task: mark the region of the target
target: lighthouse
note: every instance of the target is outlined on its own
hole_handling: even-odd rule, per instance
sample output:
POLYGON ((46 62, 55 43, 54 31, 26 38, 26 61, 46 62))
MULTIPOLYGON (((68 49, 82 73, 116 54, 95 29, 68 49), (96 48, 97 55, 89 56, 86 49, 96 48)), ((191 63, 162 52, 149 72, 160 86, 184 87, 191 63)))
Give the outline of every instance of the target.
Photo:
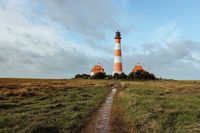
POLYGON ((116 73, 121 74, 123 72, 122 69, 122 60, 121 45, 121 33, 118 31, 117 30, 115 37, 115 41, 114 56, 114 66, 113 75, 116 73))

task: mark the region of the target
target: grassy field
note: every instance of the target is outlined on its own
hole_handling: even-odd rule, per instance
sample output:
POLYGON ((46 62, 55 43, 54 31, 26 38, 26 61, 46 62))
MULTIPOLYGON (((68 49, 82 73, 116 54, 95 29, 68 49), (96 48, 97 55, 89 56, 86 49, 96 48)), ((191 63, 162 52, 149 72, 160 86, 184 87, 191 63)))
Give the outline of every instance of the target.
MULTIPOLYGON (((85 80, 81 79, 63 80, 30 79, 0 79, 0 133, 14 133, 18 132, 23 133, 58 133, 77 132, 85 123, 92 114, 104 100, 115 82, 111 80, 85 80)), ((131 81, 121 81, 118 92, 114 100, 114 104, 112 108, 111 125, 114 133, 119 133, 160 133, 196 133, 200 132, 200 81, 131 81)))
POLYGON ((112 116, 113 132, 126 133, 124 132, 135 133, 195 133, 200 132, 200 81, 154 81, 138 82, 122 82, 122 87, 115 98, 112 112, 112 116))
POLYGON ((18 133, 16 132, 24 133, 60 133, 75 132, 79 130, 90 115, 100 104, 106 97, 112 86, 112 81, 94 80, 80 80, 76 79, 70 80, 53 80, 31 79, 0 79, 0 133, 18 133))

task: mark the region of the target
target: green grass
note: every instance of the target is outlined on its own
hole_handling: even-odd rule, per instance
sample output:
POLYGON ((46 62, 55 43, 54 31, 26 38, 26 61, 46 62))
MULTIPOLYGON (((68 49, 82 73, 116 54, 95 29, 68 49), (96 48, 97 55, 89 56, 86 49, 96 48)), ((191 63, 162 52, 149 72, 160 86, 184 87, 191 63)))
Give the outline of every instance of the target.
MULTIPOLYGON (((156 132, 169 133, 191 133, 200 132, 200 88, 200 84, 194 84, 191 82, 177 82, 171 81, 158 83, 158 82, 150 82, 128 83, 128 82, 124 84, 129 84, 126 88, 120 91, 115 99, 114 104, 114 108, 118 107, 123 112, 123 118, 126 123, 127 128, 126 132, 132 131, 135 132, 152 133, 150 132, 158 133, 156 132)), ((118 124, 113 126, 119 126, 118 124)))
POLYGON ((77 131, 82 127, 84 123, 91 114, 99 105, 103 101, 110 90, 110 87, 106 86, 109 83, 105 82, 98 83, 99 85, 92 87, 87 84, 90 82, 82 83, 84 86, 77 87, 78 82, 71 81, 70 83, 72 87, 66 88, 51 88, 45 89, 39 88, 27 90, 19 93, 2 93, 0 99, 0 133, 18 133, 16 132, 24 133, 62 133, 73 132, 77 131), (30 92, 36 95, 29 95, 30 92), (101 87, 103 83, 104 87, 101 87))

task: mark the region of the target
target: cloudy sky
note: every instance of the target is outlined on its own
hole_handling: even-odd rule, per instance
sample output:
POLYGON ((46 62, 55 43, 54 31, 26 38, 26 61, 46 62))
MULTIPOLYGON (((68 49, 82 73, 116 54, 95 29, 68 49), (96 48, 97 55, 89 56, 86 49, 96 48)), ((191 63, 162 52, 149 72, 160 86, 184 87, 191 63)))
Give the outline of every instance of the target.
POLYGON ((112 74, 113 68, 114 36, 116 31, 120 29, 122 36, 123 68, 126 74, 130 73, 131 69, 139 62, 148 71, 154 73, 157 77, 161 77, 177 79, 200 79, 200 31, 199 27, 200 21, 199 12, 200 14, 200 0, 107 0, 0 0, 0 77, 58 78, 69 78, 78 73, 89 73, 92 66, 97 63, 101 63, 105 69, 107 74, 112 74))

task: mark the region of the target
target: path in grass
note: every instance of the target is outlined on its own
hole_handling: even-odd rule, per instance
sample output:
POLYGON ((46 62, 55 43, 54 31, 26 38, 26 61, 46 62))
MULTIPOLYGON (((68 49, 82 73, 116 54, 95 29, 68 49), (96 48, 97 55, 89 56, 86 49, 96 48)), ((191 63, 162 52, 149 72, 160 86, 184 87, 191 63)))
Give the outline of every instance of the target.
POLYGON ((112 90, 108 96, 105 102, 106 103, 103 103, 99 110, 94 114, 95 115, 91 117, 94 118, 85 126, 81 132, 84 133, 108 133, 109 131, 109 123, 111 110, 114 96, 117 90, 117 85, 113 86, 112 90))

